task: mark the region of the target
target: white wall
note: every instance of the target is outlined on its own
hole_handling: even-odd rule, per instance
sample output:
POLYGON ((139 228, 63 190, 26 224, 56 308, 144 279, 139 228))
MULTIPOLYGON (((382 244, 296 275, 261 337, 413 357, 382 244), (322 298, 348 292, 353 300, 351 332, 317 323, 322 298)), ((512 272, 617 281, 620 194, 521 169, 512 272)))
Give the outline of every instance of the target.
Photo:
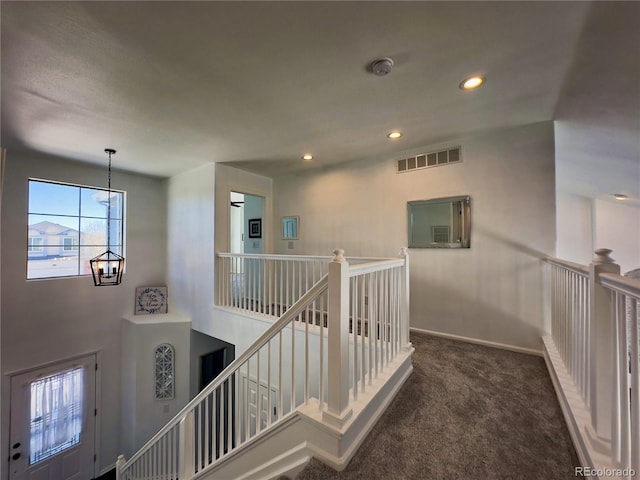
POLYGON ((215 172, 214 163, 206 165, 172 177, 168 181, 168 245, 169 263, 168 267, 169 305, 170 311, 183 314, 190 318, 194 325, 210 320, 214 299, 214 204, 215 172))
POLYGON ((583 196, 561 191, 556 191, 556 222, 557 240, 556 253, 557 257, 580 264, 588 265, 594 257, 594 248, 592 232, 593 208, 592 199, 583 196))
POLYGON ((640 267, 640 206, 606 198, 590 198, 560 190, 557 193, 556 221, 557 225, 557 257, 588 266, 594 257, 594 250, 598 248, 609 248, 613 250, 612 257, 621 267, 623 273, 640 267))
POLYGON ((595 248, 609 248, 614 251, 611 255, 620 266, 622 273, 635 269, 640 268, 640 206, 628 205, 621 201, 595 199, 594 204, 594 231, 593 235, 595 248))
POLYGON ((590 8, 583 34, 574 53, 571 69, 567 73, 555 113, 556 167, 556 178, 558 217, 557 253, 559 257, 585 264, 593 259, 593 251, 585 252, 585 247, 614 249, 612 257, 619 261, 623 272, 639 267, 640 229, 637 222, 640 217, 640 161, 638 137, 640 118, 638 111, 640 64, 635 56, 628 54, 629 45, 640 45, 640 31, 637 27, 637 20, 640 15, 640 2, 617 2, 614 9, 605 2, 594 2, 590 8), (628 195, 628 201, 615 206, 613 196, 614 192, 628 195), (591 210, 589 221, 586 216, 587 209, 591 210))
MULTIPOLYGON (((372 159, 302 174, 274 178, 274 229, 283 215, 300 215, 300 230, 296 253, 329 255, 335 247, 344 248, 348 256, 395 256, 407 242, 406 201, 468 194, 471 198, 471 249, 414 249, 410 250, 411 272, 411 322, 413 327, 500 343, 512 346, 540 350, 540 337, 545 329, 543 318, 541 257, 554 254, 555 232, 554 140, 552 122, 546 122, 459 139, 441 146, 462 145, 463 163, 396 174, 393 158, 372 159)), ((286 242, 275 236, 276 253, 288 253, 286 242)), ((398 158, 430 150, 431 146, 397 154, 398 158)))
POLYGON ((123 380, 122 403, 122 431, 121 452, 128 458, 141 447, 184 407, 190 399, 190 343, 191 324, 186 318, 175 314, 158 314, 156 315, 126 315, 122 321, 123 341, 122 364, 128 366, 122 371, 123 380), (174 349, 174 398, 159 400, 155 399, 155 349, 161 344, 170 344, 174 349))
POLYGON ((262 332, 261 328, 242 329, 237 325, 220 325, 216 318, 216 312, 213 308, 215 299, 215 287, 214 268, 215 252, 228 252, 230 247, 230 196, 232 191, 264 197, 265 220, 263 224, 263 237, 265 248, 269 248, 271 209, 271 179, 222 165, 211 163, 170 178, 168 182, 168 247, 170 262, 168 267, 170 310, 176 313, 181 313, 191 319, 193 329, 220 339, 236 346, 236 354, 241 353, 262 332))
MULTIPOLYGON (((166 221, 166 185, 161 179, 113 171, 112 187, 127 191, 126 254, 126 271, 121 286, 96 288, 89 277, 26 281, 27 244, 27 181, 29 177, 94 186, 106 187, 107 177, 106 168, 71 162, 34 153, 8 151, 3 193, 2 226, 2 343, 1 347, 3 382, 1 406, 3 445, 8 439, 9 401, 9 374, 86 353, 102 351, 101 382, 98 399, 100 411, 98 461, 100 471, 114 464, 119 452, 121 404, 120 348, 121 320, 123 315, 133 312, 135 287, 145 285, 161 285, 165 283, 166 221)), ((2 477, 7 471, 6 456, 2 455, 2 477)), ((116 156, 113 168, 119 164, 116 156)))

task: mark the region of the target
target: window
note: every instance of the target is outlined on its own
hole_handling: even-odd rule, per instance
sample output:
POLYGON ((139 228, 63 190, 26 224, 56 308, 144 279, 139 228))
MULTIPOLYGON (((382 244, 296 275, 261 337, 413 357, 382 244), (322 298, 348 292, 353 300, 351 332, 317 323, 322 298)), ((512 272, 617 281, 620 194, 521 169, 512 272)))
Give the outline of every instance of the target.
POLYGON ((77 237, 74 237, 70 238, 64 238, 63 241, 63 247, 64 251, 78 251, 78 239, 77 237))
POLYGON ((39 252, 43 252, 44 250, 43 245, 44 239, 41 237, 29 237, 28 242, 28 252, 32 252, 34 253, 39 252))
POLYGON ((83 368, 76 369, 43 378, 31 383, 30 408, 30 465, 34 464, 79 443, 82 430, 83 396, 83 368))
POLYGON ((29 184, 28 241, 27 279, 33 279, 91 275, 89 260, 107 250, 107 223, 109 203, 111 208, 110 239, 111 251, 124 256, 124 192, 111 190, 110 203, 108 191, 100 188, 88 187, 30 179, 29 184))

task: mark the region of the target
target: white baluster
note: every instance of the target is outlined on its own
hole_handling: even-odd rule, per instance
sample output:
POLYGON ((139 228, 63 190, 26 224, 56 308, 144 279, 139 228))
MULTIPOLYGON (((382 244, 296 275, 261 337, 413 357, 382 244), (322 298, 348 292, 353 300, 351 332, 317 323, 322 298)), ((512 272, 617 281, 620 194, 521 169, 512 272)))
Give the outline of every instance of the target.
POLYGON ((401 317, 401 323, 400 327, 401 337, 401 347, 405 352, 411 348, 410 337, 410 279, 409 258, 408 249, 404 246, 400 252, 399 257, 404 259, 404 264, 402 268, 400 291, 401 291, 401 295, 400 299, 401 303, 400 313, 401 317))
POLYGON ((636 420, 632 424, 630 433, 631 439, 630 443, 631 457, 630 465, 636 472, 640 472, 640 370, 640 353, 639 349, 640 335, 638 321, 639 310, 638 307, 638 300, 629 297, 629 314, 627 318, 630 323, 631 328, 630 347, 630 355, 631 365, 630 369, 631 383, 631 418, 636 420))
POLYGON ((202 402, 204 413, 204 453, 204 459, 203 466, 206 467, 210 461, 209 453, 210 449, 215 452, 213 444, 209 439, 211 435, 211 441, 215 442, 215 436, 211 427, 215 424, 215 392, 211 395, 207 395, 202 402), (212 412, 211 416, 209 412, 212 412))
POLYGON ((269 340, 267 344, 267 427, 271 426, 272 418, 272 410, 271 385, 271 340, 269 340))
POLYGON ((260 392, 261 387, 260 372, 260 355, 261 349, 256 352, 257 361, 256 368, 256 426, 255 431, 257 435, 260 432, 261 428, 262 396, 260 392))
POLYGON ((354 351, 353 352, 353 396, 354 400, 357 400, 358 392, 358 337, 358 301, 357 288, 358 278, 357 276, 350 279, 351 287, 351 326, 353 338, 354 351))
POLYGON ((612 439, 612 457, 617 466, 624 467, 629 465, 630 459, 630 429, 631 405, 626 399, 629 394, 629 379, 628 370, 629 366, 627 326, 624 295, 616 292, 614 306, 614 325, 615 329, 614 338, 618 340, 614 344, 614 352, 616 363, 613 373, 615 377, 615 390, 617 394, 613 404, 612 439))

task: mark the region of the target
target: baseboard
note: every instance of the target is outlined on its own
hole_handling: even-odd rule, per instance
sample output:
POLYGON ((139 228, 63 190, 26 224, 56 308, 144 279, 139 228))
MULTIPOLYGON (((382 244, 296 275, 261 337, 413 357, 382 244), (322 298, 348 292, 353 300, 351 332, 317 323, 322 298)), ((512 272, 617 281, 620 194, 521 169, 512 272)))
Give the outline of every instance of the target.
POLYGON ((314 445, 311 441, 308 446, 314 456, 337 471, 341 471, 345 469, 356 452, 392 402, 413 372, 413 367, 411 363, 411 355, 409 355, 401 364, 394 376, 395 380, 386 382, 384 386, 393 385, 390 389, 383 389, 377 392, 375 396, 380 396, 380 401, 372 400, 368 406, 374 406, 373 411, 366 408, 357 414, 365 421, 358 422, 359 418, 355 418, 353 423, 347 429, 346 433, 355 427, 356 434, 340 457, 332 455, 314 445))
POLYGON ((411 362, 412 348, 390 361, 369 386, 366 391, 358 394, 358 399, 349 403, 353 408, 353 417, 340 429, 322 421, 322 412, 316 399, 310 399, 309 402, 286 416, 276 425, 259 433, 246 443, 224 457, 220 462, 202 470, 195 476, 193 480, 212 480, 224 478, 233 478, 239 480, 275 480, 282 476, 295 477, 314 456, 336 470, 342 470, 348 463, 382 414, 388 407, 411 374, 413 368, 411 362))
POLYGON ((543 357, 543 351, 539 350, 521 347, 495 342, 463 336, 412 327, 410 327, 410 330, 434 336, 476 344, 516 352, 543 357))
POLYGON ((108 473, 116 468, 116 463, 111 464, 111 465, 100 470, 99 475, 100 476, 104 475, 108 473))
POLYGON ((581 432, 581 425, 585 422, 588 415, 584 406, 575 401, 570 401, 567 395, 577 398, 578 394, 572 384, 567 385, 567 379, 561 380, 560 376, 568 378, 568 374, 562 365, 558 365, 557 352, 552 342, 548 337, 543 337, 544 353, 544 357, 547 368, 549 374, 574 446, 580 462, 582 466, 593 467, 593 463, 590 457, 589 452, 581 432), (565 384, 567 388, 563 388, 562 384, 565 384))
POLYGON ((543 337, 544 355, 545 362, 576 452, 581 465, 593 469, 613 469, 614 467, 610 459, 593 448, 589 436, 591 420, 590 414, 581 397, 571 377, 563 363, 552 339, 548 337, 543 337))
POLYGON ((308 451, 306 444, 303 443, 292 448, 280 455, 279 455, 269 462, 264 464, 240 477, 236 480, 275 479, 285 476, 289 478, 295 478, 304 468, 311 458, 308 451))

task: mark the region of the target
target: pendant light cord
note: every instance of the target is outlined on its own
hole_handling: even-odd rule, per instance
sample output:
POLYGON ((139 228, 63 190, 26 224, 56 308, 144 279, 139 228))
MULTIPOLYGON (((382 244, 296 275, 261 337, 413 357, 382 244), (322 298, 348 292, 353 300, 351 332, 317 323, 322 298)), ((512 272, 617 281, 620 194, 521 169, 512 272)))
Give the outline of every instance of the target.
POLYGON ((107 153, 109 154, 108 177, 108 204, 107 239, 107 250, 110 251, 110 231, 111 209, 111 160, 112 152, 110 151, 107 153))

